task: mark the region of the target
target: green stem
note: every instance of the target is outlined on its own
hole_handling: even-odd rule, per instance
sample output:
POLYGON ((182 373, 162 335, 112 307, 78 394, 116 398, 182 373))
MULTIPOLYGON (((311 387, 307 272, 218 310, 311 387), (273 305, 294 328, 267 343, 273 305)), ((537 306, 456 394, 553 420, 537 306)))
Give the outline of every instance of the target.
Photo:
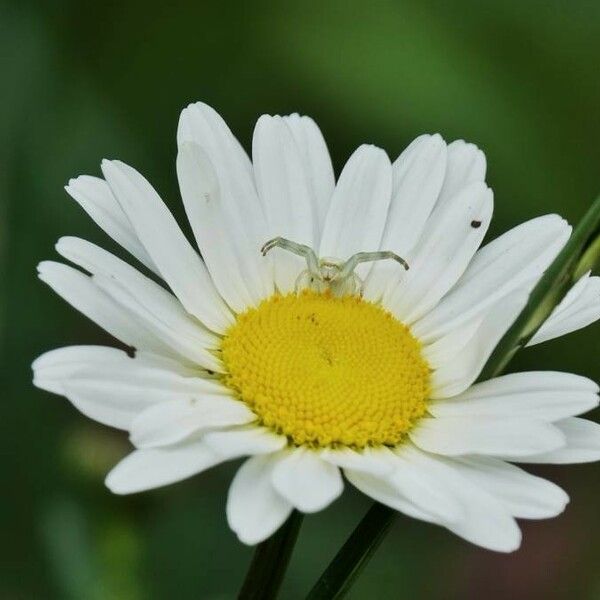
POLYGON ((571 287, 578 266, 587 249, 593 247, 600 228, 600 195, 591 206, 577 226, 562 250, 545 272, 532 292, 526 306, 511 327, 500 341, 480 374, 479 381, 498 376, 506 367, 515 354, 527 344, 571 287))
POLYGON ((330 600, 343 598, 371 556, 379 546, 396 515, 395 511, 379 503, 375 503, 366 514, 307 596, 307 600, 330 600))
POLYGON ((276 598, 290 559, 302 521, 302 514, 294 510, 284 525, 272 536, 257 546, 246 577, 238 596, 239 600, 272 600, 276 598))
MULTIPOLYGON (((595 247, 595 239, 600 229, 600 197, 598 197, 576 228, 565 246, 544 274, 532 292, 526 306, 517 319, 499 343, 483 370, 479 380, 494 377, 501 373, 518 350, 525 346, 569 289, 580 261, 586 250, 595 247)), ((308 596, 308 600, 335 599, 342 598, 383 539, 395 514, 393 510, 376 503, 370 509, 319 579, 308 596)))

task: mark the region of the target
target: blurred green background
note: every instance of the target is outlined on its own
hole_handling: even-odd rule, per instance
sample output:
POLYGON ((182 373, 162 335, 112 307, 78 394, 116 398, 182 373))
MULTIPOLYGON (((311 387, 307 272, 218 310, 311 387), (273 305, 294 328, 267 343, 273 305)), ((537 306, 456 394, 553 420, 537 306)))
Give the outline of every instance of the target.
MULTIPOLYGON (((487 152, 490 183, 496 194, 496 215, 491 236, 532 216, 555 211, 576 222, 600 188, 599 150, 600 128, 600 5, 599 1, 497 0, 362 2, 106 2, 2 0, 0 4, 0 210, 2 389, 1 599, 233 599, 252 553, 228 530, 223 509, 227 488, 235 463, 166 489, 126 498, 110 495, 103 485, 104 473, 129 448, 125 435, 84 419, 63 399, 32 388, 29 362, 44 350, 75 343, 113 343, 109 338, 35 279, 36 262, 57 256, 52 246, 60 235, 78 235, 115 249, 61 188, 70 176, 99 173, 100 158, 119 158, 135 166, 152 181, 175 212, 182 217, 175 176, 175 130, 179 111, 190 101, 202 99, 218 109, 248 149, 257 115, 298 111, 315 117, 325 133, 337 170, 360 142, 377 143, 394 156, 418 133, 439 131, 448 141, 460 137, 478 143, 487 152)), ((516 554, 504 556, 478 549, 438 528, 401 517, 349 596, 354 600, 381 598, 591 599, 600 597, 600 479, 597 465, 538 469, 565 487, 573 499, 565 514, 552 521, 524 523, 524 545, 516 554)), ((306 518, 281 598, 300 599, 364 512, 370 502, 350 491, 325 512, 306 518)), ((525 352, 510 366, 516 370, 541 368, 568 370, 599 379, 597 326, 525 352)))

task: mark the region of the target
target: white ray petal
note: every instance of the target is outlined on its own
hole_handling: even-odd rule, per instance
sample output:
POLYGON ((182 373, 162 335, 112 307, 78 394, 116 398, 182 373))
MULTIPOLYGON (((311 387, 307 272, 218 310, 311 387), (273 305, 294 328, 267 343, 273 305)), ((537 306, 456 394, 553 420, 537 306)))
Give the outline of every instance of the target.
POLYGON ((103 179, 86 175, 82 175, 69 181, 65 189, 78 203, 99 227, 120 245, 151 270, 158 274, 158 270, 139 239, 129 219, 114 196, 107 183, 103 179))
POLYGON ((127 494, 139 492, 171 484, 186 479, 222 462, 221 458, 212 453, 200 440, 196 442, 167 448, 135 450, 121 461, 110 472, 105 481, 106 485, 114 494, 127 494))
POLYGON ((554 424, 566 438, 566 444, 561 448, 541 454, 523 457, 515 457, 512 452, 505 452, 505 459, 515 462, 542 464, 565 464, 594 462, 600 460, 600 424, 589 420, 576 417, 570 417, 554 424))
POLYGON ((532 346, 567 334, 583 328, 600 319, 600 276, 590 277, 590 271, 581 277, 569 291, 563 300, 555 309, 529 342, 527 346, 532 346))
POLYGON ((460 395, 447 399, 431 403, 428 407, 429 412, 436 417, 457 416, 508 417, 517 417, 525 419, 535 419, 551 422, 586 412, 597 406, 599 401, 597 384, 586 378, 568 373, 550 372, 537 372, 515 373, 495 378, 472 386, 460 395))
POLYGON ((452 357, 442 364, 436 365, 436 369, 432 374, 432 399, 448 398, 459 394, 467 389, 475 380, 497 344, 524 307, 528 296, 524 291, 517 291, 506 297, 487 312, 471 339, 452 357))
POLYGON ((124 363, 128 367, 135 364, 132 359, 122 350, 110 347, 77 345, 55 349, 44 353, 34 360, 32 364, 33 376, 33 382, 37 387, 56 394, 64 394, 63 382, 81 371, 85 372, 93 369, 100 373, 106 373, 108 369, 115 367, 119 369, 124 363))
MULTIPOLYGON (((306 163, 301 154, 290 128, 282 117, 263 115, 258 119, 254 132, 252 150, 254 173, 257 188, 268 223, 269 238, 283 237, 315 249, 318 233, 318 222, 316 210, 316 201, 306 168, 306 163)), ((272 251, 274 267, 275 281, 278 289, 284 293, 293 290, 297 277, 306 267, 306 261, 300 257, 280 249, 272 251)))
POLYGON ((230 486, 226 509, 228 522, 231 528, 242 542, 249 545, 254 545, 264 540, 274 533, 285 521, 291 512, 293 507, 290 503, 277 493, 272 484, 272 474, 279 458, 278 454, 272 455, 256 456, 249 459, 239 468, 230 486))
POLYGON ((282 449, 287 443, 287 439, 283 436, 274 433, 270 430, 263 427, 250 426, 248 427, 231 429, 224 431, 218 431, 206 433, 202 438, 205 442, 213 451, 221 456, 228 458, 234 458, 240 456, 260 454, 269 454, 282 449))
MULTIPOLYGON (((100 283, 106 277, 114 284, 103 290, 110 294, 115 285, 123 289, 134 300, 122 304, 145 322, 160 322, 162 326, 153 328, 155 333, 167 345, 191 360, 197 360, 209 369, 217 366, 217 361, 206 351, 218 347, 219 338, 205 328, 193 317, 186 312, 176 298, 166 290, 117 257, 87 241, 72 237, 62 237, 55 247, 61 255, 83 268, 95 276, 95 282, 100 283), (186 352, 186 343, 189 348, 186 352)), ((113 296, 118 303, 120 298, 113 296)))
POLYGON ((208 370, 218 372, 224 372, 224 367, 221 361, 210 348, 206 348, 206 343, 200 344, 194 340, 195 333, 188 328, 178 329, 173 329, 170 325, 167 312, 163 320, 161 313, 155 313, 147 306, 143 304, 133 290, 127 288, 119 282, 102 274, 93 275, 93 280, 99 288, 113 299, 120 306, 134 317, 140 327, 150 332, 157 337, 170 354, 178 357, 183 361, 200 366, 208 370), (179 335, 183 332, 187 335, 179 335))
POLYGON ((390 474, 394 468, 391 463, 386 457, 387 453, 387 449, 377 448, 364 448, 360 450, 355 450, 345 447, 343 448, 328 448, 321 451, 320 455, 322 459, 340 468, 370 473, 374 475, 381 475, 390 474))
POLYGON ((173 371, 169 365, 161 366, 155 359, 149 360, 144 355, 131 358, 124 352, 113 348, 90 346, 76 346, 57 349, 44 354, 33 362, 34 385, 50 392, 66 396, 73 405, 86 415, 104 424, 122 429, 129 429, 132 421, 137 414, 154 404, 192 397, 211 395, 224 396, 229 392, 217 382, 202 377, 198 374, 173 371))
POLYGON ((461 189, 476 181, 485 182, 486 171, 487 165, 484 153, 474 144, 465 142, 464 140, 455 140, 447 146, 447 166, 439 201, 442 203, 452 199, 461 189))
POLYGON ((436 340, 432 343, 424 345, 422 349, 423 356, 434 370, 452 361, 456 356, 460 352, 474 339, 485 318, 481 316, 473 318, 458 328, 449 332, 436 340))
POLYGON ((415 321, 431 310, 456 282, 464 272, 483 239, 491 220, 493 208, 493 193, 483 182, 474 182, 462 190, 453 198, 442 206, 436 208, 427 222, 426 230, 417 245, 408 258, 410 269, 401 279, 398 285, 382 297, 384 306, 394 314, 409 324, 415 321))
POLYGON ((124 351, 102 346, 70 346, 47 352, 33 361, 34 385, 53 393, 65 395, 65 383, 75 381, 84 382, 89 385, 97 384, 99 393, 114 385, 113 392, 103 401, 127 406, 130 402, 143 408, 155 403, 179 398, 183 396, 214 394, 225 395, 230 392, 218 382, 204 377, 204 373, 198 369, 191 369, 159 356, 137 352, 135 358, 130 358, 124 351), (124 395, 119 396, 114 393, 118 387, 124 395))
POLYGON ((256 416, 244 403, 225 396, 195 395, 183 399, 173 400, 154 405, 146 409, 134 418, 130 426, 130 441, 139 448, 166 446, 178 443, 195 434, 213 429, 245 424, 255 420, 256 416))
POLYGON ((557 449, 565 445, 565 438, 558 428, 551 424, 538 420, 529 420, 517 417, 510 418, 486 417, 466 417, 422 418, 409 434, 410 439, 420 448, 426 451, 447 456, 462 456, 470 454, 501 456, 508 453, 515 456, 526 456, 557 449))
POLYGON ((316 512, 322 510, 334 501, 343 492, 343 484, 341 475, 337 467, 321 459, 318 453, 309 449, 297 448, 285 453, 273 469, 272 478, 273 485, 280 495, 299 510, 306 513, 316 512))
MULTIPOLYGON (((344 261, 357 252, 379 250, 390 204, 392 187, 392 171, 389 159, 383 150, 373 146, 363 145, 356 150, 347 162, 341 174, 334 192, 326 219, 318 254, 322 257, 330 257, 344 261)), ((363 278, 367 277, 371 264, 363 264, 358 266, 357 273, 363 278)))
POLYGON ((432 311, 412 325, 412 331, 423 343, 429 343, 458 328, 478 314, 482 314, 506 295, 522 287, 527 292, 532 289, 539 278, 565 244, 570 235, 571 229, 565 221, 557 215, 546 215, 521 224, 486 245, 477 252, 463 275, 453 288, 432 311))
POLYGON ((391 471, 384 473, 367 472, 363 470, 345 469, 344 472, 350 481, 359 489, 368 495, 392 508, 424 520, 437 523, 455 522, 464 517, 462 507, 440 487, 439 482, 431 476, 411 459, 413 450, 405 444, 393 452, 387 449, 381 451, 380 461, 392 467, 391 471))
POLYGON ((216 173, 219 187, 221 205, 223 217, 221 227, 215 234, 223 240, 235 239, 235 249, 243 256, 244 266, 253 277, 252 283, 260 292, 260 297, 265 297, 273 293, 272 260, 265 260, 260 253, 260 248, 268 239, 266 218, 255 187, 252 166, 246 153, 222 118, 209 106, 200 102, 190 105, 182 111, 178 126, 177 139, 179 146, 187 142, 194 142, 205 152, 216 173))
POLYGON ((163 344, 152 334, 138 325, 132 315, 118 304, 108 295, 96 286, 91 278, 74 268, 63 264, 51 261, 44 261, 38 265, 38 276, 68 303, 121 342, 131 347, 153 351, 161 353, 165 351, 163 344))
POLYGON ((530 519, 542 519, 554 517, 563 512, 569 500, 568 495, 559 487, 553 483, 542 478, 534 476, 515 466, 498 459, 487 457, 469 457, 455 460, 452 466, 473 483, 487 491, 495 498, 502 502, 514 517, 530 519))
POLYGON ((390 482, 407 498, 430 514, 434 515, 439 522, 456 522, 465 517, 463 507, 456 500, 448 495, 445 490, 440 488, 438 480, 425 470, 413 460, 414 450, 411 446, 401 447, 392 452, 394 471, 389 477, 390 482))
MULTIPOLYGON (((381 249, 390 250, 403 257, 407 257, 410 250, 415 246, 422 234, 426 222, 438 198, 444 179, 446 168, 446 144, 439 134, 433 135, 422 135, 411 143, 392 165, 392 197, 385 228, 381 243, 381 249)), ((365 286, 364 294, 366 298, 378 301, 387 289, 392 288, 405 274, 398 264, 388 261, 382 261, 374 264, 365 286)))
POLYGON ((308 174, 309 185, 312 190, 312 195, 316 202, 315 209, 318 225, 319 240, 329 206, 335 187, 335 180, 333 168, 327 145, 319 128, 312 118, 295 114, 283 117, 291 130, 305 165, 305 169, 308 174))
POLYGON ((209 328, 218 333, 222 333, 233 321, 233 316, 218 293, 203 262, 182 233, 171 213, 147 180, 134 169, 119 161, 103 160, 102 165, 103 173, 111 189, 130 220, 137 234, 163 277, 188 312, 194 315, 209 328))
POLYGON ((463 476, 453 467, 454 461, 422 452, 408 445, 404 450, 405 455, 423 472, 427 472, 431 481, 438 483, 440 492, 448 495, 454 502, 458 502, 463 508, 463 518, 457 521, 440 523, 459 536, 477 545, 500 552, 511 552, 519 547, 521 540, 520 529, 504 504, 496 499, 486 490, 463 476))
POLYGON ((437 523, 437 516, 431 514, 425 511, 420 505, 416 504, 401 494, 397 488, 392 484, 388 478, 364 471, 351 469, 346 469, 344 472, 346 477, 351 484, 364 494, 372 499, 409 516, 428 522, 437 523))
MULTIPOLYGON (((245 231, 237 231, 228 215, 215 170, 207 155, 200 146, 192 142, 184 142, 179 145, 177 161, 177 170, 180 188, 186 211, 198 246, 219 292, 233 310, 241 313, 249 306, 257 304, 264 296, 262 285, 262 274, 257 268, 256 256, 252 256, 248 250, 249 244, 245 231)), ((254 248, 254 254, 258 254, 260 249, 254 248)))

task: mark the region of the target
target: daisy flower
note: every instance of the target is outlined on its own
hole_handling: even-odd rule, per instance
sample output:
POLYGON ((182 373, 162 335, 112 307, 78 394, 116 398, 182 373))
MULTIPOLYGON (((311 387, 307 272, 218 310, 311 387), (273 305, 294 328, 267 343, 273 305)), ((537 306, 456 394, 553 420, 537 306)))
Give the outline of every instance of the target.
MULTIPOLYGON (((260 117, 253 134, 252 162, 220 116, 208 106, 199 102, 186 107, 179 120, 177 170, 181 194, 197 247, 192 246, 151 184, 133 168, 114 159, 102 162, 103 179, 84 175, 70 181, 66 190, 110 237, 137 259, 137 268, 95 245, 73 236, 59 239, 56 251, 76 266, 42 261, 38 276, 68 302, 131 350, 80 345, 50 351, 34 361, 34 385, 65 397, 84 414, 104 424, 128 431, 134 450, 107 475, 106 486, 118 495, 138 492, 184 480, 225 461, 247 456, 229 487, 226 509, 229 524, 243 543, 256 544, 276 532, 294 508, 307 514, 322 510, 342 494, 345 480, 373 499, 417 519, 439 524, 472 543, 501 552, 517 549, 522 535, 514 518, 541 519, 560 514, 569 500, 567 494, 553 483, 529 474, 514 463, 575 463, 600 460, 600 426, 576 416, 598 406, 598 385, 584 377, 562 372, 523 372, 474 384, 490 353, 524 306, 531 290, 568 239, 572 228, 559 216, 548 215, 528 221, 480 248, 492 217, 493 193, 485 183, 486 159, 478 147, 460 140, 448 144, 438 135, 423 135, 412 142, 393 163, 382 149, 364 144, 350 156, 336 183, 326 144, 314 120, 298 115, 260 117)), ((531 342, 541 342, 589 324, 600 317, 600 278, 582 277, 531 342)))

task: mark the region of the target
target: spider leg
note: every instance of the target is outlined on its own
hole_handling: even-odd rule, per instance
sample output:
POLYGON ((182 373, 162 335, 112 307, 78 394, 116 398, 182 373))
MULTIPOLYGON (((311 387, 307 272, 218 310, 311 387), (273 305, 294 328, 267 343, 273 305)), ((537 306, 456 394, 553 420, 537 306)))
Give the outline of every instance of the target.
POLYGON ((389 251, 376 251, 374 252, 359 252, 350 257, 343 265, 340 272, 340 278, 343 279, 347 277, 352 273, 360 263, 389 259, 393 259, 404 267, 405 271, 409 269, 408 263, 402 258, 393 252, 389 251))
POLYGON ((306 260, 309 272, 313 275, 318 276, 320 275, 318 259, 313 249, 306 245, 297 243, 282 237, 276 237, 266 242, 261 249, 262 256, 265 256, 272 249, 276 247, 286 250, 304 258, 306 260))

